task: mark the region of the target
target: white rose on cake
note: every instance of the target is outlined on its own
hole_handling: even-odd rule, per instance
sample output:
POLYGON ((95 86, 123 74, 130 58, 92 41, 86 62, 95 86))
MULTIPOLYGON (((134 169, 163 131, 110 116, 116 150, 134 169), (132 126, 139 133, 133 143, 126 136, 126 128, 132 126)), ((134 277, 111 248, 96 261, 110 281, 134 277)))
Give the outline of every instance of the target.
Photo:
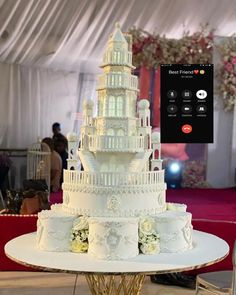
POLYGON ((71 244, 71 251, 74 252, 80 253, 87 252, 88 248, 88 239, 89 229, 88 218, 84 216, 80 216, 74 221, 72 230, 71 231, 71 236, 70 240, 71 244))
POLYGON ((160 245, 158 239, 157 241, 153 241, 149 243, 143 243, 140 247, 141 252, 144 254, 156 254, 160 252, 160 245))
POLYGON ((82 242, 77 240, 73 240, 71 243, 71 250, 72 252, 81 253, 87 252, 88 248, 88 243, 86 242, 82 242))
POLYGON ((139 224, 139 249, 141 253, 146 254, 155 254, 160 252, 160 245, 159 236, 156 231, 155 226, 155 222, 154 218, 149 217, 145 217, 140 219, 139 224))
POLYGON ((154 219, 150 217, 145 217, 147 218, 141 218, 139 222, 139 232, 140 236, 145 235, 150 235, 154 233, 155 233, 155 223, 154 219))
POLYGON ((80 231, 78 230, 88 229, 89 225, 88 222, 88 218, 85 216, 81 216, 79 217, 74 221, 73 226, 73 230, 77 230, 80 231))

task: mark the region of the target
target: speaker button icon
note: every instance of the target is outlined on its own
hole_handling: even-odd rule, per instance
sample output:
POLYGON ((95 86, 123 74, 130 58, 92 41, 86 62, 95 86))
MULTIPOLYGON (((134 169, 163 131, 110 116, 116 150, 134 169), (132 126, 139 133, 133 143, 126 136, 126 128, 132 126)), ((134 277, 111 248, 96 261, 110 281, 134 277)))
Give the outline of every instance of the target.
POLYGON ((196 93, 196 97, 199 99, 205 99, 207 96, 207 92, 204 90, 198 90, 196 93))

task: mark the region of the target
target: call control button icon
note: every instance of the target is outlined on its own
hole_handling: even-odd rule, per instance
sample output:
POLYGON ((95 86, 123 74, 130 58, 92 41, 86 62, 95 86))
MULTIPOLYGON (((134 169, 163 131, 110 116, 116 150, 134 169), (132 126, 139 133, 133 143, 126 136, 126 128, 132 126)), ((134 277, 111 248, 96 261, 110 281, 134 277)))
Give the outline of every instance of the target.
POLYGON ((204 90, 198 90, 196 93, 196 97, 199 99, 205 99, 207 96, 207 92, 204 90))
POLYGON ((186 114, 188 114, 192 112, 192 106, 187 104, 185 105, 183 105, 182 108, 182 112, 186 114))
POLYGON ((175 99, 177 96, 177 92, 174 90, 169 90, 167 93, 167 97, 170 99, 175 99))
POLYGON ((189 90, 184 90, 182 93, 182 98, 185 99, 190 99, 192 96, 192 92, 189 90))
POLYGON ((192 126, 188 124, 186 124, 182 126, 182 131, 183 133, 188 134, 192 132, 192 126))
POLYGON ((198 105, 196 109, 197 112, 201 114, 204 113, 206 113, 207 109, 208 108, 204 105, 198 105))
POLYGON ((176 113, 178 109, 176 105, 170 104, 172 105, 168 105, 167 110, 167 112, 171 114, 175 114, 176 113))

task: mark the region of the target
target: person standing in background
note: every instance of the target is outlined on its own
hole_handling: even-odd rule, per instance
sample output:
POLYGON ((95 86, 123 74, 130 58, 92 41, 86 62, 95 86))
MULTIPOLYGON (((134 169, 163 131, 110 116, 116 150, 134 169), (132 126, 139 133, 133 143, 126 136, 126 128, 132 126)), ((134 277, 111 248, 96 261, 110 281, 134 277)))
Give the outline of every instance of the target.
POLYGON ((52 128, 53 135, 52 138, 55 142, 59 137, 59 139, 64 138, 64 139, 66 143, 66 149, 68 149, 68 143, 67 139, 61 132, 61 127, 60 123, 57 122, 53 123, 52 128))
POLYGON ((54 149, 54 142, 52 138, 47 137, 42 140, 42 141, 48 145, 51 151, 51 161, 50 180, 51 188, 49 189, 53 192, 57 192, 61 188, 61 184, 60 179, 61 181, 62 167, 62 161, 60 156, 54 149))

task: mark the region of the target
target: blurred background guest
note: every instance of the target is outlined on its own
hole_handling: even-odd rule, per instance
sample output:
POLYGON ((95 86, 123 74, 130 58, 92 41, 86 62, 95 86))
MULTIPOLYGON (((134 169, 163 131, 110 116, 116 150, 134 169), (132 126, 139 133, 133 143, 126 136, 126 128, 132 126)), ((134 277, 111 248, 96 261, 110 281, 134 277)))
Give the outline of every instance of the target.
POLYGON ((54 141, 58 139, 59 138, 63 137, 65 139, 66 145, 66 149, 68 149, 68 143, 67 139, 61 132, 61 127, 60 123, 56 122, 54 124, 53 122, 52 129, 53 135, 52 137, 54 141))
POLYGON ((54 142, 52 138, 47 137, 42 140, 42 141, 48 145, 51 151, 51 166, 50 177, 51 191, 53 192, 57 192, 61 187, 61 183, 62 165, 62 160, 59 154, 55 151, 54 146, 54 142))

